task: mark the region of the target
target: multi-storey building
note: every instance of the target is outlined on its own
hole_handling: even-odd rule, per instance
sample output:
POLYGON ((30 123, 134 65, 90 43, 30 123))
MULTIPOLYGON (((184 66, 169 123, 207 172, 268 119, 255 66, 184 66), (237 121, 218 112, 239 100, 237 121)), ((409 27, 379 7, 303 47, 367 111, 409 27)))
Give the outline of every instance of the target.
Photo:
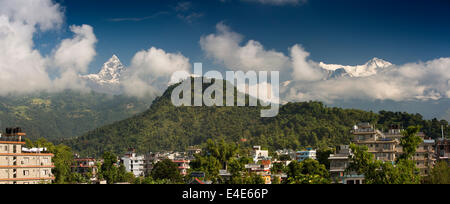
MULTIPOLYGON (((403 137, 402 132, 403 130, 397 125, 392 125, 388 132, 384 133, 374 128, 374 126, 368 123, 361 123, 354 127, 352 132, 354 136, 354 140, 355 144, 360 145, 364 145, 368 147, 368 152, 374 154, 375 159, 386 162, 390 162, 394 163, 396 160, 403 152, 400 142, 401 138, 403 137)), ((417 147, 415 155, 413 157, 414 162, 416 162, 416 167, 420 169, 421 173, 425 175, 428 174, 430 168, 434 166, 435 162, 433 145, 435 144, 435 141, 431 139, 427 139, 423 133, 417 133, 422 138, 423 142, 417 147)))
POLYGON ((312 159, 316 160, 316 150, 311 150, 313 149, 309 148, 306 150, 302 151, 298 151, 296 154, 296 160, 299 162, 301 162, 307 159, 312 159))
MULTIPOLYGON (((449 161, 450 155, 450 139, 441 138, 437 140, 435 150, 436 148, 436 154, 439 161, 449 161)), ((449 164, 450 166, 450 161, 449 164)))
POLYGON ((98 162, 96 159, 92 158, 75 158, 74 160, 74 164, 72 167, 72 172, 74 172, 85 175, 90 174, 91 174, 91 181, 95 181, 96 180, 96 176, 98 172, 98 168, 97 164, 98 162))
MULTIPOLYGON (((416 167, 420 169, 420 170, 423 175, 428 175, 429 171, 434 165, 436 160, 435 157, 434 144, 435 146, 435 140, 426 137, 424 133, 420 132, 416 135, 420 137, 423 142, 416 148, 416 152, 413 157, 414 162, 416 163, 416 167)), ((388 132, 384 134, 386 138, 391 138, 400 141, 403 136, 402 133, 403 129, 401 129, 399 125, 392 125, 388 131, 388 132)), ((397 159, 403 152, 403 149, 401 145, 396 145, 396 155, 397 159)))
POLYGON ((329 156, 330 166, 330 174, 333 181, 333 183, 340 184, 362 184, 364 180, 364 176, 360 175, 355 172, 346 171, 350 164, 350 157, 353 155, 350 150, 349 145, 342 145, 336 148, 336 153, 329 156))
POLYGON ((368 123, 361 123, 354 127, 352 132, 354 136, 354 143, 357 145, 364 145, 368 147, 368 152, 373 154, 377 160, 380 160, 386 162, 394 162, 397 157, 397 149, 399 145, 399 139, 392 137, 387 137, 380 131, 374 128, 374 126, 368 123))
POLYGON ((263 160, 267 160, 269 158, 269 154, 268 150, 262 150, 261 146, 254 146, 252 151, 251 154, 251 158, 253 159, 254 163, 258 163, 256 162, 263 160))
POLYGON ((271 184, 271 170, 272 164, 270 159, 266 160, 262 160, 257 163, 249 164, 245 165, 245 167, 249 173, 254 173, 261 176, 264 180, 266 185, 267 184, 271 184))
POLYGON ((22 147, 25 143, 22 137, 27 136, 20 128, 7 128, 4 135, 0 134, 0 184, 28 184, 51 183, 54 178, 51 172, 53 167, 52 160, 53 154, 47 153, 44 148, 40 149, 23 149, 27 151, 22 151, 22 147))
POLYGON ((133 173, 136 177, 145 176, 145 159, 143 155, 137 155, 134 150, 130 150, 125 156, 121 158, 121 162, 125 167, 126 171, 129 172, 133 173))
POLYGON ((186 176, 188 172, 188 171, 190 168, 190 160, 187 160, 183 158, 179 158, 181 159, 176 159, 172 161, 176 164, 177 164, 179 170, 181 175, 186 176))

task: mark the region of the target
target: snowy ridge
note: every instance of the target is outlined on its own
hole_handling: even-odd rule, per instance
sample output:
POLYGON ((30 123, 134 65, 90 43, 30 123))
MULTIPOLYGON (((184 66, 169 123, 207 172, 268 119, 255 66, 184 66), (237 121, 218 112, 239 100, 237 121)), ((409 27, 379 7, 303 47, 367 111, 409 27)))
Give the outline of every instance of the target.
POLYGON ((378 58, 374 58, 369 61, 363 65, 350 66, 333 64, 326 64, 322 62, 319 63, 319 66, 323 69, 327 71, 329 71, 330 75, 331 78, 335 78, 347 76, 352 77, 364 77, 371 76, 376 74, 380 71, 387 68, 392 66, 393 64, 384 60, 378 58))
POLYGON ((120 79, 121 75, 125 70, 125 68, 119 59, 116 55, 113 55, 103 66, 101 70, 98 74, 93 74, 81 76, 81 78, 94 82, 101 85, 104 84, 120 84, 120 79))

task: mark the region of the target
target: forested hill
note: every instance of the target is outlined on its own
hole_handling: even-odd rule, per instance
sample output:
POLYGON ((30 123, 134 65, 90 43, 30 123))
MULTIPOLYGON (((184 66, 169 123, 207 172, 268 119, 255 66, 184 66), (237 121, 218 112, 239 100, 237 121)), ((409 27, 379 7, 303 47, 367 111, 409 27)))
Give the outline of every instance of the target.
POLYGON ((405 127, 412 125, 423 125, 423 131, 434 137, 440 136, 440 122, 447 123, 446 121, 423 121, 422 116, 413 114, 386 112, 375 113, 358 110, 327 107, 319 102, 290 103, 282 106, 279 115, 273 118, 260 118, 260 107, 174 107, 171 102, 171 92, 174 87, 172 86, 160 97, 155 100, 148 111, 125 120, 93 130, 82 136, 73 139, 62 141, 84 156, 97 156, 106 151, 112 151, 120 154, 125 152, 129 148, 134 148, 141 153, 165 150, 183 150, 189 146, 204 144, 208 139, 219 140, 223 139, 229 142, 236 142, 242 146, 261 145, 273 150, 282 148, 299 149, 305 147, 331 147, 341 144, 348 144, 351 138, 350 133, 352 126, 361 121, 379 123, 379 128, 387 128, 390 124, 399 123, 405 127))
POLYGON ((122 96, 114 96, 92 92, 88 93, 82 93, 74 91, 66 91, 57 93, 38 93, 23 95, 0 96, 0 128, 11 127, 21 127, 27 134, 28 138, 34 139, 41 138, 52 140, 75 137, 101 126, 125 119, 147 110, 151 103, 151 100, 140 100, 133 98, 122 96))

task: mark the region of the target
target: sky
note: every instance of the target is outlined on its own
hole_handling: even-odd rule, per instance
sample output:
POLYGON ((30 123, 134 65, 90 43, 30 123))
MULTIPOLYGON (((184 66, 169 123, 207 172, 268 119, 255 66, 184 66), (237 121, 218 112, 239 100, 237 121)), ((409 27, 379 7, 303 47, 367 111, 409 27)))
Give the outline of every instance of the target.
POLYGON ((58 0, 65 12, 65 29, 36 38, 36 45, 45 52, 50 52, 52 46, 58 43, 58 38, 66 37, 71 35, 68 25, 91 24, 98 39, 96 47, 97 55, 90 66, 90 72, 98 71, 103 63, 115 53, 127 65, 135 53, 153 46, 172 52, 181 52, 193 61, 207 63, 209 62, 199 44, 200 37, 214 32, 217 23, 223 22, 236 32, 240 33, 247 39, 253 39, 262 43, 266 49, 288 53, 288 47, 300 43, 311 55, 312 60, 333 64, 342 64, 351 65, 362 64, 375 56, 398 65, 410 62, 425 61, 441 57, 448 57, 450 48, 450 1, 426 0, 421 1, 407 0, 338 0, 287 1, 283 4, 260 3, 256 0, 230 0, 223 2, 219 0, 180 1, 170 0, 130 0, 126 1, 112 0, 78 0, 74 1, 58 0))
POLYGON ((32 93, 37 91, 88 90, 86 82, 79 76, 98 72, 103 64, 115 53, 128 68, 119 84, 126 94, 139 97, 164 91, 174 72, 181 71, 192 73, 193 63, 202 62, 205 70, 280 71, 282 101, 298 101, 317 100, 331 103, 337 100, 356 100, 430 101, 450 98, 450 2, 445 0, 251 0, 128 0, 0 0, 0 95, 15 93, 32 93), (363 67, 346 67, 346 73, 356 69, 358 77, 330 77, 330 73, 342 73, 342 70, 325 70, 323 64, 362 65, 375 57, 389 62, 383 68, 363 67), (20 86, 16 85, 20 77, 20 86))

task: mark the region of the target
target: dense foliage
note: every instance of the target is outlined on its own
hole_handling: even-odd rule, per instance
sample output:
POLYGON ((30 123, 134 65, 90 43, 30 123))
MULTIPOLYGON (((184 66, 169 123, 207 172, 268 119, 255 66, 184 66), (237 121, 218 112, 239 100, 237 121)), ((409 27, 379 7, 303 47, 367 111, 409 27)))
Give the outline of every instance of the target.
POLYGON ((26 95, 12 95, 0 97, 0 128, 11 127, 22 127, 27 133, 31 139, 44 138, 51 140, 74 137, 101 126, 130 117, 145 110, 149 107, 150 102, 146 103, 142 100, 120 96, 112 96, 93 92, 91 93, 83 93, 72 91, 67 91, 59 93, 38 93, 26 95))
MULTIPOLYGON (((131 147, 142 153, 165 150, 183 150, 189 146, 205 144, 208 139, 217 140, 224 140, 229 143, 236 143, 243 147, 249 147, 253 145, 261 145, 272 150, 288 148, 293 149, 299 149, 307 147, 312 147, 321 149, 342 144, 349 144, 352 137, 350 131, 355 124, 362 122, 380 123, 380 128, 387 129, 391 124, 416 125, 422 126, 425 133, 430 136, 437 137, 441 124, 447 124, 447 121, 432 120, 432 121, 423 120, 421 115, 416 114, 384 112, 376 113, 357 110, 326 107, 322 102, 312 102, 290 103, 281 106, 279 116, 272 118, 260 118, 260 110, 264 107, 176 107, 172 105, 171 98, 172 86, 160 97, 155 100, 148 111, 122 121, 93 130, 80 137, 63 141, 63 143, 68 145, 83 155, 96 156, 106 151, 110 151, 120 154, 125 152, 131 147)), ((450 133, 450 129, 446 129, 446 133, 450 133)))

